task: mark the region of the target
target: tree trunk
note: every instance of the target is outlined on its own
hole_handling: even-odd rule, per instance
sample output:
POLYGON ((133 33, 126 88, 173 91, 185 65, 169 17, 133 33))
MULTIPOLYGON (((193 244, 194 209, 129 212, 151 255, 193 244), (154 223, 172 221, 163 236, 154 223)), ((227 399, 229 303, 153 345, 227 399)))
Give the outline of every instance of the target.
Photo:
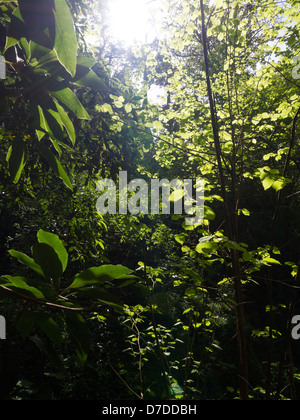
MULTIPOLYGON (((227 198, 226 187, 222 158, 222 153, 217 118, 217 114, 210 81, 210 69, 208 55, 207 34, 205 22, 205 14, 203 0, 200 0, 202 21, 202 40, 204 56, 207 87, 208 97, 209 97, 212 125, 217 162, 225 214, 227 233, 230 240, 238 243, 238 224, 237 220, 236 207, 234 202, 234 208, 230 209, 229 202, 227 198)), ((233 249, 231 253, 232 265, 232 275, 234 282, 236 304, 236 316, 237 338, 239 361, 239 368, 238 370, 239 382, 240 400, 248 400, 248 369, 247 350, 245 328, 245 324, 244 305, 239 257, 239 252, 233 249)))

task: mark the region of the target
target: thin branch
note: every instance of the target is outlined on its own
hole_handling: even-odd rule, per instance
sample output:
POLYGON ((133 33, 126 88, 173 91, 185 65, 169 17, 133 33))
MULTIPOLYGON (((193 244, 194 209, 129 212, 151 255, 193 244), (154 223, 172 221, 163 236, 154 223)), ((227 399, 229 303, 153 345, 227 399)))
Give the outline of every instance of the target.
POLYGON ((0 284, 0 288, 19 297, 28 302, 33 302, 42 306, 66 310, 68 311, 79 312, 88 311, 91 309, 85 308, 75 308, 67 307, 62 305, 51 303, 52 302, 43 301, 25 296, 5 286, 1 285, 0 284))
POLYGON ((118 377, 122 382, 128 389, 129 391, 135 395, 138 399, 143 400, 143 397, 142 397, 135 392, 126 382, 121 376, 114 368, 112 365, 108 355, 107 354, 107 359, 110 366, 112 370, 118 377))
MULTIPOLYGON (((149 132, 135 125, 134 126, 137 130, 138 131, 145 134, 150 135, 154 138, 167 144, 187 154, 189 154, 195 156, 204 160, 211 164, 216 166, 217 165, 206 158, 201 155, 202 152, 196 152, 187 147, 183 147, 176 144, 172 142, 162 138, 162 137, 149 132)), ((117 121, 123 122, 121 119, 117 118, 114 119, 117 121)), ((180 139, 180 137, 173 134, 174 137, 180 139)), ((133 126, 130 121, 128 121, 129 125, 133 126)))
POLYGON ((292 135, 289 149, 285 164, 283 173, 283 177, 287 176, 286 175, 290 159, 293 147, 294 147, 296 140, 296 135, 297 121, 300 114, 300 106, 299 109, 297 111, 293 120, 292 131, 292 135))

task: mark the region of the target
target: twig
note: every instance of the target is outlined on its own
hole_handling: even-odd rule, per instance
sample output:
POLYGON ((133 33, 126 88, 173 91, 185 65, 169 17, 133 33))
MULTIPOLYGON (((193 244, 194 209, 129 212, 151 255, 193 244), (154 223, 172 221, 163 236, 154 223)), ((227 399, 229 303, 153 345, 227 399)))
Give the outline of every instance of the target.
POLYGON ((4 289, 6 291, 10 292, 28 302, 33 302, 40 305, 59 309, 63 309, 68 311, 79 312, 88 311, 91 309, 85 308, 74 308, 68 307, 61 305, 45 301, 43 301, 25 296, 5 286, 1 285, 0 284, 0 288, 4 289))
POLYGON ((143 398, 134 391, 126 382, 114 368, 112 365, 108 355, 107 354, 107 359, 110 366, 112 370, 118 377, 122 382, 138 399, 142 400, 143 398))

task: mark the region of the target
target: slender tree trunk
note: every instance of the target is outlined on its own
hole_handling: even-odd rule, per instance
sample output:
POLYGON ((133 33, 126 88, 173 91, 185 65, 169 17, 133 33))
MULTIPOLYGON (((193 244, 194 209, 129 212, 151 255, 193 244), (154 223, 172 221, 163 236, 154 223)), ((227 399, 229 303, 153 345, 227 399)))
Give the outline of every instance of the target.
MULTIPOLYGON (((299 278, 300 266, 300 260, 298 263, 298 273, 295 278, 289 305, 288 310, 288 317, 286 337, 283 344, 282 354, 280 362, 280 373, 278 379, 278 383, 276 399, 279 399, 280 395, 280 386, 282 383, 282 379, 284 362, 286 362, 287 366, 292 401, 297 399, 296 394, 295 382, 293 372, 294 366, 290 332, 291 328, 293 315, 295 314, 295 309, 298 297, 299 278)), ((300 113, 300 107, 299 107, 293 119, 290 144, 283 170, 282 177, 286 177, 294 146, 295 146, 297 137, 297 124, 300 113)), ((271 234, 271 248, 273 251, 277 217, 280 207, 282 190, 280 190, 277 195, 277 199, 274 214, 272 219, 271 234)), ((271 300, 269 304, 271 308, 273 307, 271 300)), ((271 358, 269 361, 269 371, 271 364, 271 358)), ((269 283, 269 288, 272 284, 270 278, 269 283)), ((268 398, 269 394, 267 389, 266 395, 268 398)), ((270 328, 270 334, 272 334, 272 328, 270 328)))
MULTIPOLYGON (((205 14, 203 0, 200 0, 201 13, 202 19, 202 40, 204 56, 207 88, 210 106, 212 125, 216 155, 222 195, 223 199, 227 230, 229 239, 238 243, 238 228, 236 203, 234 203, 234 207, 231 209, 227 198, 226 187, 222 157, 222 152, 219 133, 216 108, 211 86, 210 77, 210 69, 208 56, 207 33, 205 21, 205 14)), ((244 304, 241 277, 241 272, 239 260, 239 252, 236 250, 232 250, 231 254, 234 285, 235 291, 235 298, 237 303, 236 310, 236 317, 237 337, 239 361, 239 371, 238 373, 239 379, 240 400, 248 400, 248 369, 247 350, 245 328, 244 304)))

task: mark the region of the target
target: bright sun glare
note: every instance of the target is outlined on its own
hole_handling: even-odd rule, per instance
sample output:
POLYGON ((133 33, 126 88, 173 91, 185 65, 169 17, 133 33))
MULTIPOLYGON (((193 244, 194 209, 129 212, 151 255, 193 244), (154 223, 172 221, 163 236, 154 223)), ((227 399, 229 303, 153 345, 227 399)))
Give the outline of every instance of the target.
POLYGON ((110 0, 110 30, 112 35, 116 40, 124 42, 127 45, 131 45, 137 42, 145 43, 149 40, 147 38, 150 27, 149 10, 147 6, 147 0, 110 0))

